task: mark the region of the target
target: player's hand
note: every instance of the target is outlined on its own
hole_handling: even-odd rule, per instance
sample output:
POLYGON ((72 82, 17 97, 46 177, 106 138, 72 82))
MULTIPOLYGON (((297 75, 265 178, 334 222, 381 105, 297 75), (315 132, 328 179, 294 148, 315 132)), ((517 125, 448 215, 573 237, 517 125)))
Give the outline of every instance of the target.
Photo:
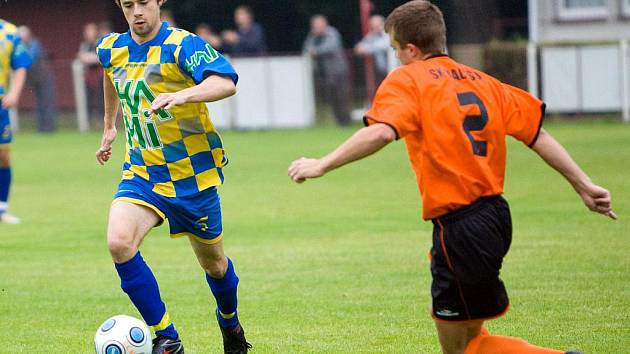
POLYGON ((584 187, 578 192, 585 204, 591 211, 599 213, 607 216, 614 220, 618 219, 617 218, 617 214, 613 211, 611 204, 611 197, 609 191, 601 187, 594 184, 589 184, 584 187))
POLYGON ((19 102, 19 95, 9 92, 2 99, 2 108, 7 109, 11 109, 17 107, 17 106, 19 102))
POLYGON ((112 144, 116 137, 117 131, 115 127, 110 129, 105 129, 104 131, 100 148, 96 151, 96 158, 99 163, 103 165, 110 159, 112 151, 112 144))
POLYGON ((294 182, 299 183, 303 183, 306 179, 311 178, 315 178, 320 177, 325 174, 325 170, 320 159, 312 159, 302 158, 292 162, 288 169, 288 175, 294 182))
POLYGON ((159 95, 153 102, 151 106, 151 114, 155 113, 158 109, 164 109, 168 110, 175 106, 178 106, 186 103, 187 101, 185 96, 179 93, 164 93, 159 95))

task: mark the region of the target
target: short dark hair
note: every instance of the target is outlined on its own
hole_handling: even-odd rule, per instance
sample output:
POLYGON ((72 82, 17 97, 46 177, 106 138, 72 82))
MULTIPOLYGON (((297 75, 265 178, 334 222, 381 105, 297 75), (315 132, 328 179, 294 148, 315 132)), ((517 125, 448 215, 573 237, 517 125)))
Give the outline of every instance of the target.
POLYGON ((394 34, 394 39, 402 46, 412 44, 419 48, 423 53, 429 53, 444 52, 446 45, 446 28, 442 12, 437 6, 426 0, 413 0, 402 5, 395 9, 387 18, 385 24, 385 28, 386 32, 394 34))

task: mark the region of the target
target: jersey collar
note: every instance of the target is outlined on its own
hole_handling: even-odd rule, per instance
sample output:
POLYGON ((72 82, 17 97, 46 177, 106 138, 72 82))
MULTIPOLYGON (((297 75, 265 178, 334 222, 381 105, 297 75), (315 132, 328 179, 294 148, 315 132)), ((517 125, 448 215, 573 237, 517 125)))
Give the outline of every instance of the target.
POLYGON ((448 54, 440 52, 434 52, 436 53, 432 53, 427 57, 423 59, 424 61, 435 58, 442 57, 449 57, 448 54))
POLYGON ((139 47, 144 46, 152 46, 163 42, 168 36, 170 31, 169 28, 169 24, 166 22, 162 22, 160 29, 156 36, 152 39, 146 42, 139 44, 134 40, 131 34, 131 28, 127 33, 131 44, 139 47))

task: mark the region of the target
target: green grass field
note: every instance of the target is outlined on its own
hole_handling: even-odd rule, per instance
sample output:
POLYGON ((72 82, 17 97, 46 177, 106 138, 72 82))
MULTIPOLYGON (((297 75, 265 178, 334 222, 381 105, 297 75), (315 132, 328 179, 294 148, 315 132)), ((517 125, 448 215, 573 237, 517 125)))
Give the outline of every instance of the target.
MULTIPOLYGON (((430 272, 426 254, 430 246, 431 223, 421 222, 419 197, 402 142, 395 143, 377 155, 304 185, 293 185, 286 176, 286 167, 295 157, 323 155, 355 130, 327 128, 300 131, 228 132, 222 135, 231 160, 221 192, 227 253, 234 259, 241 282, 239 288, 239 313, 256 353, 439 353, 438 344, 430 315, 430 272)), ((502 270, 513 305, 506 316, 488 324, 492 333, 522 337, 536 344, 564 349, 576 348, 590 354, 630 353, 630 126, 609 122, 555 122, 546 126, 569 150, 595 181, 610 189, 620 218, 616 223, 587 211, 569 185, 522 144, 510 141, 506 195, 512 206, 515 230, 513 243, 502 270)), ((105 237, 107 210, 119 179, 124 137, 120 133, 112 163, 105 167, 97 165, 93 156, 101 135, 64 132, 53 135, 19 134, 14 145, 14 184, 11 209, 24 220, 21 226, 0 225, 0 353, 91 353, 94 332, 105 318, 122 313, 139 316, 119 287, 119 282, 106 248, 105 237)), ((215 305, 187 241, 169 239, 166 226, 152 231, 141 250, 157 276, 165 302, 185 342, 187 354, 221 353, 220 334, 211 313, 215 305)))

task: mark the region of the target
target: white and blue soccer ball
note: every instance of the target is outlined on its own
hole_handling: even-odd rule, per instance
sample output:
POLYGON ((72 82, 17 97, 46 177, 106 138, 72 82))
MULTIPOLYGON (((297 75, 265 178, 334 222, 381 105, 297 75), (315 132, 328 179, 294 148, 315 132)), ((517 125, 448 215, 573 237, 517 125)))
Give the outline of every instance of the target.
POLYGON ((142 321, 136 318, 125 315, 118 315, 108 319, 100 326, 95 335, 94 339, 96 354, 151 354, 152 350, 152 344, 150 331, 146 324, 142 321))

